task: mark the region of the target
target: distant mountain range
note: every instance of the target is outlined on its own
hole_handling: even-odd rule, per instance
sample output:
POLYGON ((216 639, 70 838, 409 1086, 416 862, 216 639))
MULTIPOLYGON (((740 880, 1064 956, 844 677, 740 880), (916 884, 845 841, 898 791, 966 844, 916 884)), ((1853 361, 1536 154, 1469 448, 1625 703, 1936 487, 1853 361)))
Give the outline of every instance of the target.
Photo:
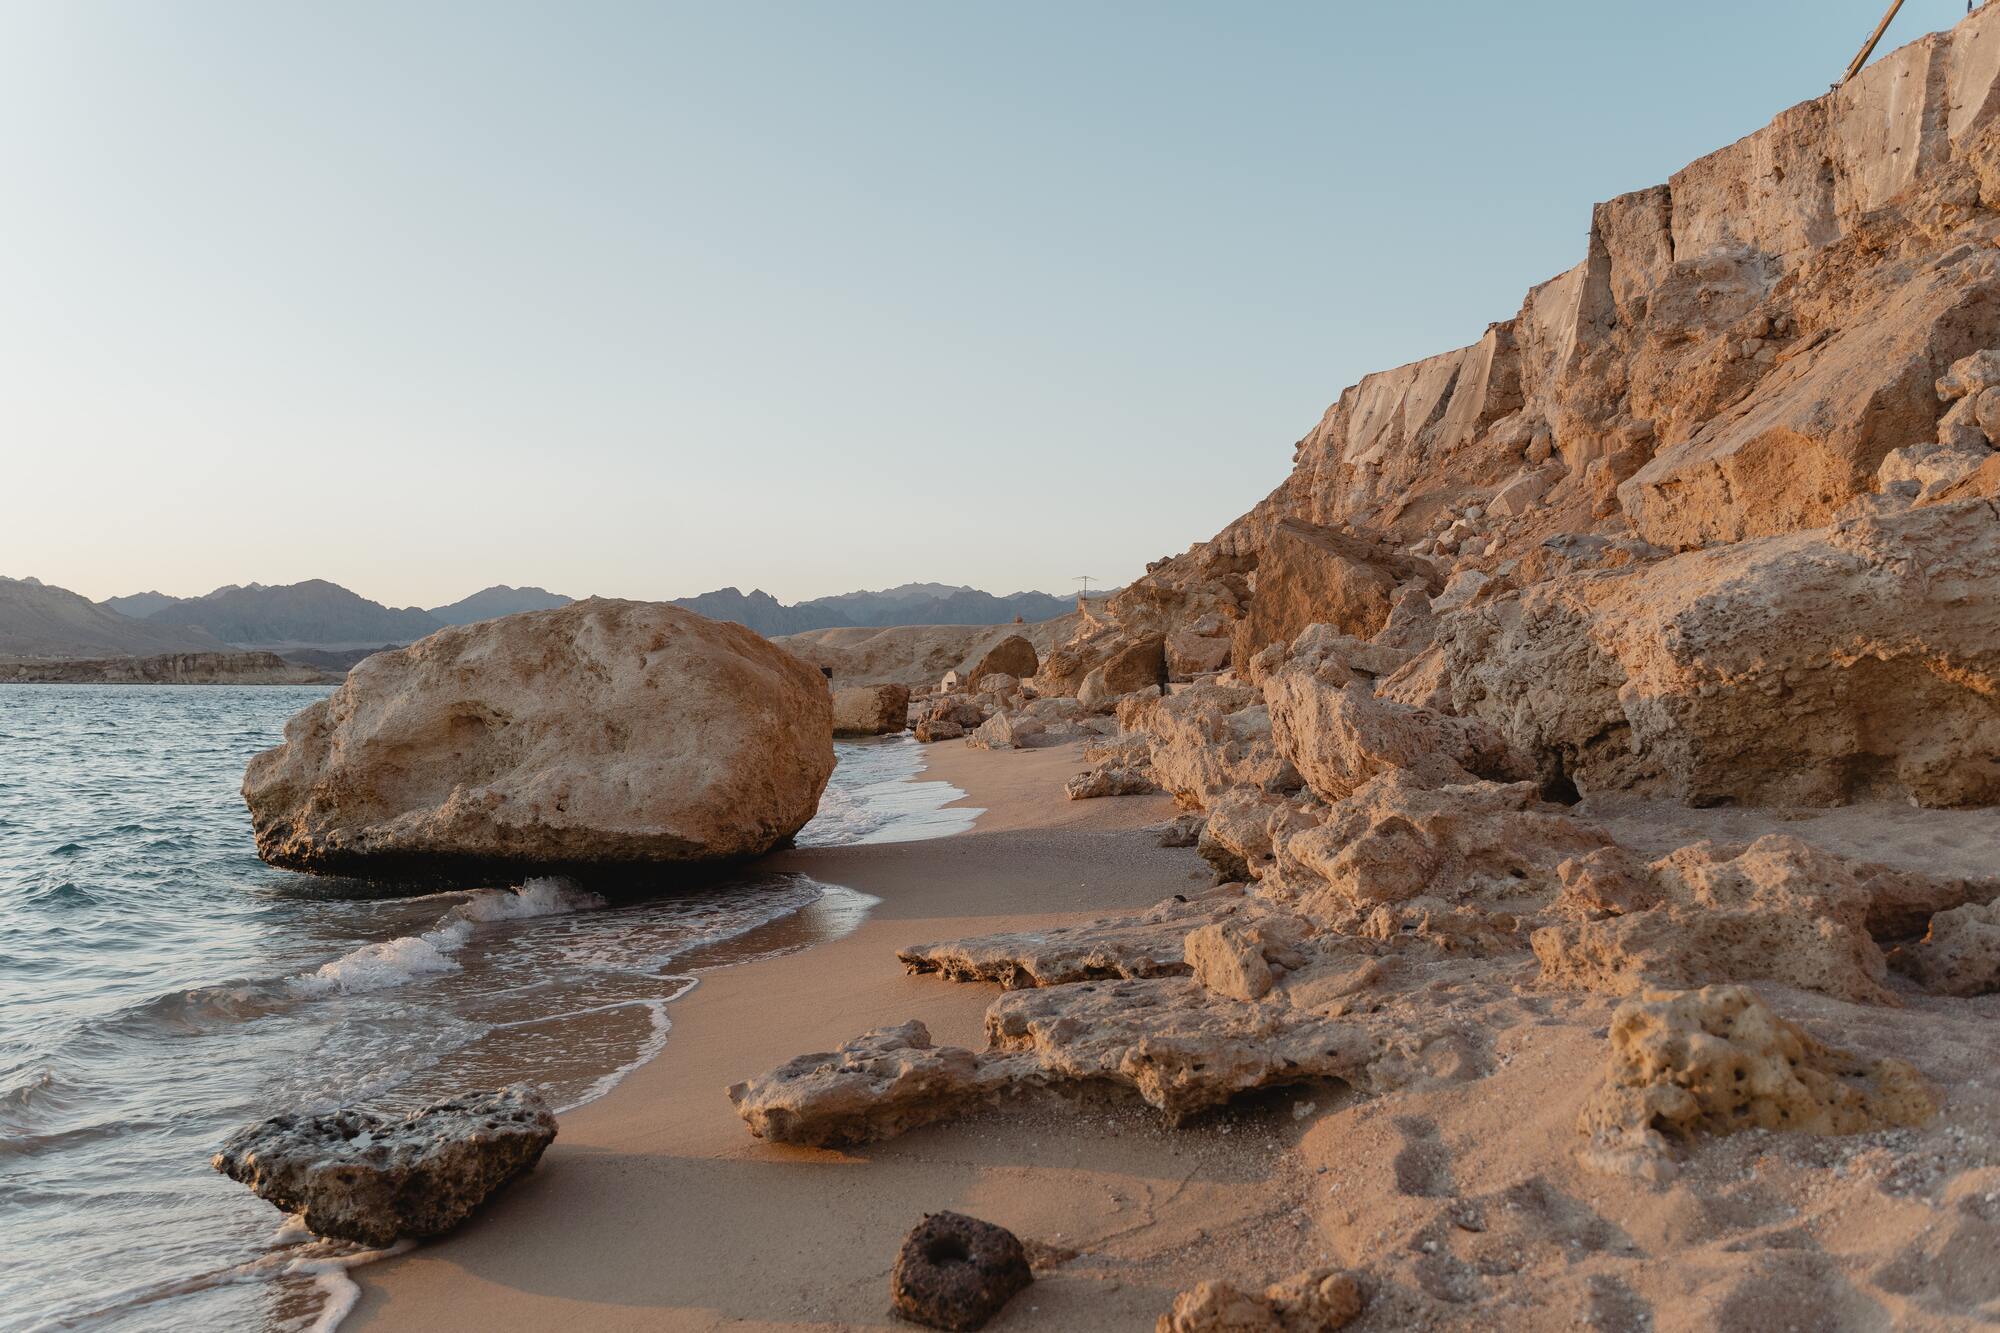
POLYGON ((956 625, 988 625, 1009 623, 1017 617, 1029 622, 1051 619, 1073 610, 1073 600, 1038 592, 1019 592, 1002 597, 971 588, 930 583, 915 583, 884 590, 847 593, 786 605, 759 589, 746 594, 733 586, 673 602, 710 618, 738 622, 768 636, 847 626, 956 625))
MULTIPOLYGON (((443 627, 568 604, 572 599, 539 587, 491 586, 451 604, 426 609, 389 607, 322 579, 287 585, 229 585, 199 597, 181 598, 150 590, 95 602, 38 581, 0 578, 0 656, 76 658, 218 650, 228 647, 270 649, 335 671, 368 652, 415 641, 443 627)), ((1071 600, 1033 591, 997 596, 970 587, 913 582, 889 589, 848 593, 787 605, 758 589, 746 594, 733 586, 673 602, 710 618, 733 621, 770 636, 828 628, 916 625, 988 625, 1052 619, 1071 610, 1071 600)))
POLYGON ((227 646, 214 636, 197 629, 153 624, 119 615, 75 593, 36 580, 0 577, 0 657, 37 658, 79 658, 121 656, 148 656, 166 653, 223 651, 227 646))

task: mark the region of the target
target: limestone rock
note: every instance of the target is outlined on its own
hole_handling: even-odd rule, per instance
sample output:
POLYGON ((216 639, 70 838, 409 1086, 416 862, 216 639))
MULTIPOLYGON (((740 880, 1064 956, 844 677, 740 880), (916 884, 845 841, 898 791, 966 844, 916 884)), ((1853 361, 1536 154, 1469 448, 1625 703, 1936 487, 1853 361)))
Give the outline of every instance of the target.
POLYGON ((1679 849, 1647 867, 1640 881, 1629 864, 1594 858, 1566 868, 1568 906, 1558 906, 1558 915, 1589 918, 1536 931, 1532 941, 1546 984, 1624 995, 1652 986, 1689 987, 1736 980, 1770 979, 1859 1003, 1897 1004, 1896 997, 1883 986, 1887 963, 1866 928, 1871 898, 1849 865, 1786 835, 1767 835, 1746 848, 1704 842, 1679 849))
POLYGON ((594 599, 440 631, 407 648, 377 653, 354 667, 341 688, 288 721, 285 743, 250 759, 243 786, 261 856, 272 864, 315 873, 486 881, 532 873, 639 873, 669 863, 717 862, 757 855, 789 839, 813 814, 833 767, 830 694, 819 672, 740 626, 711 621, 669 604, 594 599))
POLYGON ((1286 837, 1313 824, 1313 820, 1288 802, 1251 790, 1233 790, 1215 799, 1196 842, 1198 853, 1225 879, 1240 881, 1261 878, 1266 867, 1275 859, 1277 845, 1286 837))
POLYGON ((1171 677, 1181 679, 1220 671, 1229 664, 1233 642, 1228 635, 1207 636, 1185 631, 1176 631, 1166 637, 1164 648, 1168 671, 1171 677))
POLYGON ((991 750, 1006 750, 1030 747, 1042 738, 1048 729, 1046 724, 1034 717, 1019 713, 1000 711, 994 713, 967 737, 967 743, 973 747, 991 750))
POLYGON ((1159 701, 1143 714, 1143 723, 1150 735, 1150 765, 1159 785, 1190 807, 1204 808, 1223 792, 1241 787, 1274 794, 1298 790, 1302 782, 1295 767, 1276 747, 1270 714, 1250 691, 1194 686, 1159 701))
POLYGON ((1936 1095, 1917 1071, 1898 1059, 1867 1061, 1828 1047, 1796 1025, 1778 1016, 1746 986, 1719 985, 1686 992, 1654 992, 1620 1006, 1612 1019, 1606 1081, 1583 1110, 1578 1129, 1593 1139, 1585 1160, 1609 1169, 1656 1175, 1667 1137, 1685 1140, 1700 1134, 1728 1134, 1751 1128, 1835 1135, 1927 1123, 1937 1112, 1936 1095))
POLYGON ((1876 473, 1877 489, 1888 491, 1900 485, 1914 485, 1917 499, 1941 493, 1974 474, 1982 466, 1996 457, 1994 450, 1983 440, 1971 445, 1951 445, 1927 442, 1896 449, 1885 456, 1876 473))
POLYGON ((350 1109, 315 1115, 286 1114, 237 1130, 213 1157, 213 1167, 287 1212, 303 1212, 306 1226, 316 1234, 381 1247, 399 1238, 437 1236, 458 1225, 502 1186, 532 1168, 558 1133, 555 1119, 536 1092, 520 1086, 459 1096, 398 1119, 350 1109))
POLYGON ((966 728, 953 718, 927 718, 917 723, 913 730, 914 738, 921 743, 930 743, 963 738, 966 734, 966 728))
POLYGON ((1009 989, 1066 984, 1085 980, 1186 974, 1183 939, 1192 924, 1204 923, 1219 914, 1240 910, 1243 901, 1240 889, 1216 889, 1200 894, 1170 898, 1139 915, 1039 931, 1011 932, 909 947, 898 951, 898 958, 911 974, 935 973, 950 981, 994 981, 1009 989))
POLYGON ((1107 763, 1079 773, 1065 781, 1065 795, 1072 800, 1151 794, 1160 791, 1149 770, 1107 763))
POLYGON ((1003 674, 1023 679, 1035 676, 1040 668, 1040 658, 1033 643, 1025 637, 1017 634, 1008 636, 988 649, 963 675, 976 689, 984 677, 990 674, 1003 674))
POLYGON ((1286 519, 1274 524, 1258 561, 1256 586, 1247 614, 1235 629, 1232 660, 1238 673, 1246 671, 1250 659, 1271 642, 1289 642, 1307 626, 1320 622, 1359 639, 1371 638, 1386 625, 1398 587, 1411 580, 1437 591, 1437 577, 1429 566, 1375 538, 1351 530, 1286 519))
POLYGON ((1033 1061, 986 1058, 959 1047, 934 1047, 925 1024, 915 1019, 898 1026, 870 1031, 831 1052, 803 1054, 762 1076, 730 1086, 726 1094, 753 1134, 772 1142, 813 1146, 855 1145, 894 1136, 921 1125, 962 1114, 996 1097, 1015 1078, 1033 1074, 1033 1061))
POLYGON ((1170 1314, 1160 1316, 1155 1333, 1334 1333, 1357 1318, 1366 1304, 1365 1291, 1355 1274, 1339 1269, 1314 1269, 1267 1287, 1261 1295, 1246 1293, 1223 1281, 1205 1281, 1176 1297, 1170 1314))
POLYGON ((1306 958, 1299 946, 1299 924, 1272 917, 1253 918, 1214 921, 1188 932, 1184 941, 1185 960, 1197 983, 1213 993, 1236 1000, 1255 1001, 1269 994, 1278 974, 1274 969, 1303 967, 1306 958))
POLYGON ((1971 996, 2000 992, 2000 901, 1977 905, 1967 905, 1933 915, 1924 939, 1894 952, 1888 961, 1930 990, 1948 995, 1971 996))
POLYGON ((908 687, 896 683, 838 689, 832 695, 833 734, 837 736, 870 736, 897 733, 907 729, 910 693, 908 687))
POLYGON ((954 1212, 931 1213, 905 1238, 891 1275, 891 1303, 894 1314, 923 1327, 945 1330, 979 1330, 1014 1297, 1034 1281, 1022 1242, 1004 1228, 954 1212))
POLYGON ((1831 528, 1745 542, 1613 571, 1559 577, 1457 615, 1442 636, 1459 711, 1487 718, 1550 777, 1570 780, 1585 791, 1652 790, 1699 806, 1718 802, 1832 804, 1863 798, 1912 799, 1929 806, 2000 801, 2000 693, 1986 683, 2000 677, 2000 531, 1991 500, 1973 499, 1853 518, 1831 528))
POLYGON ((1279 859, 1325 885, 1301 904, 1310 916, 1331 920, 1352 909, 1428 898, 1531 913, 1556 892, 1558 866, 1610 844, 1610 834, 1540 800, 1532 784, 1473 783, 1432 788, 1400 769, 1374 779, 1331 808, 1323 822, 1284 839, 1279 859))
POLYGON ((1480 720, 1446 715, 1377 698, 1360 682, 1335 689, 1303 669, 1289 668, 1266 679, 1264 687, 1276 747, 1320 798, 1337 802, 1385 771, 1400 770, 1426 785, 1441 786, 1487 778, 1503 780, 1525 776, 1522 764, 1496 728, 1480 720))

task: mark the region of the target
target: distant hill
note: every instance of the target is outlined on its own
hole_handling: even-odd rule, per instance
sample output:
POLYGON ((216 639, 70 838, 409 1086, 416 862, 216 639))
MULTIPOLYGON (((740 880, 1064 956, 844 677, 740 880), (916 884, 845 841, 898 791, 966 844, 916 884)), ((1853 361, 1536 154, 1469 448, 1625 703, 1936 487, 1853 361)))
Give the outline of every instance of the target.
POLYGON ((768 636, 839 627, 882 627, 916 625, 992 625, 1012 622, 1017 616, 1030 623, 1054 618, 1073 610, 1073 600, 1039 592, 1020 592, 1001 597, 968 587, 916 582, 885 590, 847 593, 786 605, 759 589, 746 594, 733 586, 673 602, 710 618, 740 623, 768 636))
POLYGON ((378 646, 386 642, 409 643, 443 627, 443 622, 420 608, 389 608, 324 580, 310 580, 288 586, 230 585, 200 597, 181 600, 146 617, 141 624, 202 630, 227 643, 243 646, 310 644, 324 646, 378 646))
POLYGON ((196 627, 160 625, 119 615, 74 592, 35 580, 0 577, 0 657, 45 658, 93 658, 126 655, 147 656, 168 653, 221 651, 227 646, 214 636, 196 627))
POLYGON ((443 624, 462 625, 527 611, 549 609, 568 605, 575 599, 537 587, 514 587, 506 585, 493 585, 449 605, 429 608, 429 614, 443 624))
POLYGON ((157 591, 147 591, 133 594, 105 599, 97 604, 121 615, 136 619, 142 619, 183 600, 157 591))

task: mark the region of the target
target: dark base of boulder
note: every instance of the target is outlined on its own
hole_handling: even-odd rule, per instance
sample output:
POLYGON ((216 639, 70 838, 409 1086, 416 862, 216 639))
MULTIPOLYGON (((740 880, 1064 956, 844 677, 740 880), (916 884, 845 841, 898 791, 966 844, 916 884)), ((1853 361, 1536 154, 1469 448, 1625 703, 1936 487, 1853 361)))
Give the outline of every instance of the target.
MULTIPOLYGON (((274 867, 313 875, 434 889, 486 887, 520 883, 529 877, 567 877, 596 889, 668 892, 703 886, 757 859, 752 856, 708 858, 675 855, 667 850, 588 858, 545 859, 536 857, 430 852, 359 853, 341 849, 296 850, 258 846, 260 858, 274 867)), ((774 844, 770 851, 785 850, 794 844, 788 837, 774 844)))
POLYGON ((1022 1243, 1004 1228, 951 1211, 928 1215, 905 1239, 891 1278, 892 1311, 900 1317, 926 1327, 944 1330, 976 1330, 982 1328, 1010 1299, 1034 1280, 1022 1243))

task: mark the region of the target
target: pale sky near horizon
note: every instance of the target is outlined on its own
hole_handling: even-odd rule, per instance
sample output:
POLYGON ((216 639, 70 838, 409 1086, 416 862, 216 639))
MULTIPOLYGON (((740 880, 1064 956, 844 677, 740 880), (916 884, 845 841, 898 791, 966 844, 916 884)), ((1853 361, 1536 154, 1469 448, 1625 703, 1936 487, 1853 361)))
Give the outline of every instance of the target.
MULTIPOLYGON (((1650 184, 1828 87, 1879 17, 1885 0, 1359 4, 501 3, 0 0, 0 574, 36 576, 92 596, 326 577, 391 605, 445 603, 496 581, 646 599, 760 586, 787 601, 920 580, 1067 593, 1077 573, 1116 583, 1221 528, 1284 478, 1294 440, 1360 375, 1464 344, 1581 256, 1592 202, 1650 184)), ((1961 0, 1909 0, 1882 51, 1963 17, 1961 0)))

